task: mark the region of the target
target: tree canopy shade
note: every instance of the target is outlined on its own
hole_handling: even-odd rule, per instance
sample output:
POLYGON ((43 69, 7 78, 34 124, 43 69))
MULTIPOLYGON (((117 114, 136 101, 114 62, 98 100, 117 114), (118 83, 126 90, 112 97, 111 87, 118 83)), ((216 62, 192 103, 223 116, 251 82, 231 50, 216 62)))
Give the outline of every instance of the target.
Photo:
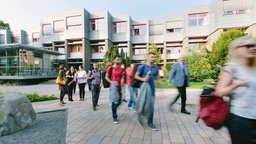
POLYGON ((0 30, 5 30, 10 29, 10 27, 8 23, 4 23, 4 21, 0 20, 0 30))

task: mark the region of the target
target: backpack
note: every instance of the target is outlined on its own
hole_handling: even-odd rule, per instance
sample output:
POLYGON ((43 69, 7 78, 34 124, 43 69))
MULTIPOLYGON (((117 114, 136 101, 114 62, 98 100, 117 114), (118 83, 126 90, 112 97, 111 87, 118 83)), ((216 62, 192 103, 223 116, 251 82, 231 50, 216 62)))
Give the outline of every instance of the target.
MULTIPOLYGON (((105 88, 109 88, 110 86, 110 84, 105 78, 107 71, 105 71, 101 73, 102 81, 104 89, 105 88)), ((111 76, 113 68, 111 65, 110 69, 110 73, 109 76, 111 76)))
MULTIPOLYGON (((134 78, 135 74, 137 70, 137 68, 134 68, 133 75, 132 82, 131 86, 135 88, 140 88, 140 83, 143 82, 139 80, 134 78)), ((145 64, 141 65, 143 66, 142 71, 143 74, 143 71, 145 67, 144 68, 145 64)))
POLYGON ((200 96, 200 104, 199 102, 200 109, 196 121, 197 123, 199 119, 202 119, 207 126, 210 127, 211 127, 216 130, 220 129, 222 126, 226 124, 228 119, 229 113, 229 102, 225 102, 222 97, 218 97, 214 94, 215 90, 215 88, 213 88, 205 87, 202 92, 200 96))

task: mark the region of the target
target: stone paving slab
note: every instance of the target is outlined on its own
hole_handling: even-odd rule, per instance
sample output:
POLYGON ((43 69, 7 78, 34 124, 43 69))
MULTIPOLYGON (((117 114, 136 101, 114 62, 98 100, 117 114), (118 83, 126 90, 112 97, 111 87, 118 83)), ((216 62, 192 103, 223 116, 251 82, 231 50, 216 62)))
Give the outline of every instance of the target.
MULTIPOLYGON (((168 103, 177 95, 177 89, 157 89, 156 95, 157 94, 155 106, 154 122, 159 131, 152 131, 146 127, 144 128, 140 127, 136 119, 136 112, 132 111, 127 108, 127 103, 123 103, 118 109, 118 114, 119 124, 113 124, 109 103, 108 94, 109 93, 108 89, 102 89, 99 101, 99 107, 97 111, 93 111, 92 106, 91 94, 86 87, 86 94, 85 101, 79 103, 78 86, 74 98, 75 102, 69 102, 64 106, 58 106, 58 100, 43 102, 37 102, 32 104, 36 112, 60 109, 65 108, 69 108, 66 139, 66 144, 73 144, 131 144, 179 144, 183 143, 194 144, 230 144, 230 139, 226 128, 223 128, 217 131, 205 126, 201 120, 198 124, 195 121, 198 109, 198 96, 201 90, 195 89, 187 89, 187 104, 188 102, 187 110, 191 112, 191 115, 187 115, 180 113, 180 102, 174 105, 173 110, 169 111, 167 107, 168 103)), ((59 91, 57 86, 53 84, 40 84, 42 85, 26 86, 13 86, 12 88, 5 86, 0 86, 0 91, 6 90, 15 90, 15 92, 29 93, 34 92, 41 94, 58 95, 59 91)), ((65 96, 65 101, 67 101, 67 96, 65 96)), ((126 97, 128 99, 128 93, 126 97)))

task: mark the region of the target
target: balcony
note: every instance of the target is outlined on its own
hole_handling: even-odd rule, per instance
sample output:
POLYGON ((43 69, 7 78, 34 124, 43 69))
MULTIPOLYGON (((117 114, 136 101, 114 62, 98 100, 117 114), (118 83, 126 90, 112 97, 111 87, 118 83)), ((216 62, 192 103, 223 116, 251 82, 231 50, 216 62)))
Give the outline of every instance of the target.
POLYGON ((133 60, 144 60, 145 58, 145 54, 135 54, 137 55, 133 55, 133 60))
POLYGON ((70 54, 70 58, 82 58, 82 52, 71 52, 70 54))
POLYGON ((98 53, 92 53, 92 59, 103 59, 105 54, 105 51, 104 53, 100 52, 98 53))
POLYGON ((180 53, 170 53, 166 55, 166 58, 169 59, 178 59, 180 57, 180 53))

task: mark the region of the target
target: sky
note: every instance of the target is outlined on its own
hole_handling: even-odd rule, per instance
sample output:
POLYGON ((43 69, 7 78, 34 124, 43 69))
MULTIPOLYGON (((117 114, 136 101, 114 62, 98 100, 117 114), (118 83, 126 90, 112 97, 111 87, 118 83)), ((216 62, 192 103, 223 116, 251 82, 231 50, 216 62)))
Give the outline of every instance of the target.
POLYGON ((22 29, 25 30, 36 29, 40 27, 41 20, 49 17, 63 13, 64 11, 77 9, 84 8, 91 13, 105 11, 109 11, 112 16, 130 15, 132 19, 156 19, 175 15, 182 14, 187 8, 195 6, 204 6, 210 4, 211 0, 0 0, 0 20, 2 20, 6 23, 9 23, 11 30, 18 30, 22 29))

